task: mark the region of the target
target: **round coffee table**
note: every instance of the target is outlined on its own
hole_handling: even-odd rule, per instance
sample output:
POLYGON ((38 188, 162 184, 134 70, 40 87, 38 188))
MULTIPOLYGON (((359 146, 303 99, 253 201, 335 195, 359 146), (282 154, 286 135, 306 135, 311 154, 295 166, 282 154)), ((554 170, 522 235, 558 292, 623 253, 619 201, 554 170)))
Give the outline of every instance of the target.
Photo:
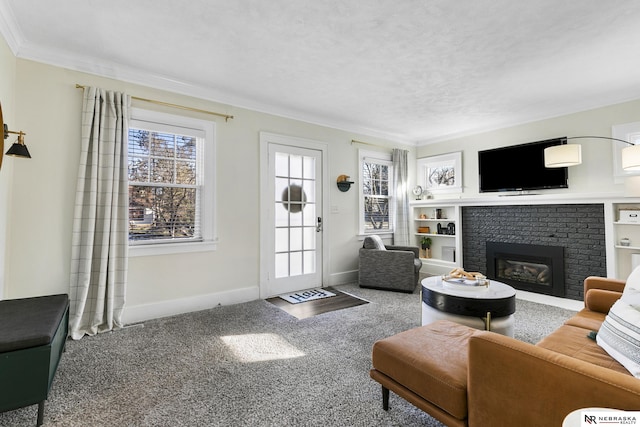
POLYGON ((489 286, 471 286, 462 281, 444 281, 441 275, 422 279, 422 326, 443 319, 451 320, 474 328, 488 330, 514 337, 515 289, 507 284, 493 280, 489 280, 489 286))

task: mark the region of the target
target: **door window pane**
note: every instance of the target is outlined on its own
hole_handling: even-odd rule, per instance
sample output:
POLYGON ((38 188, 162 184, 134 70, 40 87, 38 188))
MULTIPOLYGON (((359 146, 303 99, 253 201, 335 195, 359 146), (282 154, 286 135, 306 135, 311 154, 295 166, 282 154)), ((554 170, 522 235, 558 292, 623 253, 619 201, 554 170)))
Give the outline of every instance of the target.
POLYGON ((316 231, 315 227, 306 227, 304 228, 303 245, 303 249, 308 251, 309 250, 314 250, 316 247, 316 231))
POLYGON ((303 253, 304 259, 303 258, 304 266, 304 274, 312 274, 316 272, 315 257, 315 251, 306 251, 303 253))
POLYGON ((315 179, 316 175, 315 166, 315 158, 311 157, 305 156, 303 160, 303 178, 308 179, 315 179))
POLYGON ((303 176, 302 169, 303 171, 303 161, 302 156, 290 155, 289 159, 290 171, 290 178, 302 178, 303 176))
POLYGON ((283 253, 281 254, 275 254, 275 278, 281 278, 289 276, 289 253, 283 253))
POLYGON ((290 276, 295 276, 303 274, 303 261, 302 252, 290 252, 290 276))
POLYGON ((286 177, 289 175, 289 161, 288 163, 289 156, 284 153, 275 153, 275 176, 286 177))
POLYGON ((300 227, 292 227, 294 228, 290 228, 290 250, 293 251, 298 251, 302 250, 302 235, 303 237, 302 228, 300 227))
POLYGON ((289 250, 289 232, 288 228, 276 228, 275 233, 275 252, 285 252, 289 250))

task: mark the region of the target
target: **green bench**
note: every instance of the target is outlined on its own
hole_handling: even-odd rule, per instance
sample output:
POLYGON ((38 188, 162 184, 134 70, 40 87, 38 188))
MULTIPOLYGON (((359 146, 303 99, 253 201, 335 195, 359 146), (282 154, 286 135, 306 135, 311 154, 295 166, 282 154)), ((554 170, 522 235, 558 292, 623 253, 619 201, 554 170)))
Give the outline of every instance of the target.
POLYGON ((38 404, 37 426, 42 425, 44 416, 44 406, 64 348, 68 332, 69 312, 69 300, 66 294, 0 301, 0 413, 31 405, 38 404))

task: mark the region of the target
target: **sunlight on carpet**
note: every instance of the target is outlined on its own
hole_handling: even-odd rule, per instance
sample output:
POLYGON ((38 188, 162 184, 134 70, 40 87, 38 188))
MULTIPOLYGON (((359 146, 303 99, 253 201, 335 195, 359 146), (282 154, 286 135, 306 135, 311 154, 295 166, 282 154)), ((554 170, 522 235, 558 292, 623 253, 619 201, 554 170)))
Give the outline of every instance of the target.
POLYGON ((290 359, 305 356, 305 354, 292 345, 279 335, 263 333, 265 334, 250 334, 227 336, 223 336, 220 338, 240 362, 247 363, 260 362, 274 360, 290 359))

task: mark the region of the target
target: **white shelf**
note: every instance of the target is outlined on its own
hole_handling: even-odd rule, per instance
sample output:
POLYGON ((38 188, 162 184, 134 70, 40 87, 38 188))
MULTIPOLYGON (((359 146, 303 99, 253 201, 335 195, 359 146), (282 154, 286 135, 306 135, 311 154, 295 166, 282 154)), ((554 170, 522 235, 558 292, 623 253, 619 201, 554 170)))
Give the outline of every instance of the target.
POLYGON ((618 249, 636 250, 640 250, 640 247, 636 246, 629 246, 615 245, 615 248, 618 249))
POLYGON ((414 221, 421 221, 440 222, 455 222, 458 220, 451 218, 442 218, 438 219, 432 218, 415 218, 414 221))
POLYGON ((415 233, 416 236, 420 236, 439 237, 443 237, 454 238, 457 236, 455 235, 440 234, 434 233, 415 233))
POLYGON ((615 220, 614 225, 627 225, 636 226, 640 226, 640 223, 628 222, 620 221, 616 221, 615 220))

